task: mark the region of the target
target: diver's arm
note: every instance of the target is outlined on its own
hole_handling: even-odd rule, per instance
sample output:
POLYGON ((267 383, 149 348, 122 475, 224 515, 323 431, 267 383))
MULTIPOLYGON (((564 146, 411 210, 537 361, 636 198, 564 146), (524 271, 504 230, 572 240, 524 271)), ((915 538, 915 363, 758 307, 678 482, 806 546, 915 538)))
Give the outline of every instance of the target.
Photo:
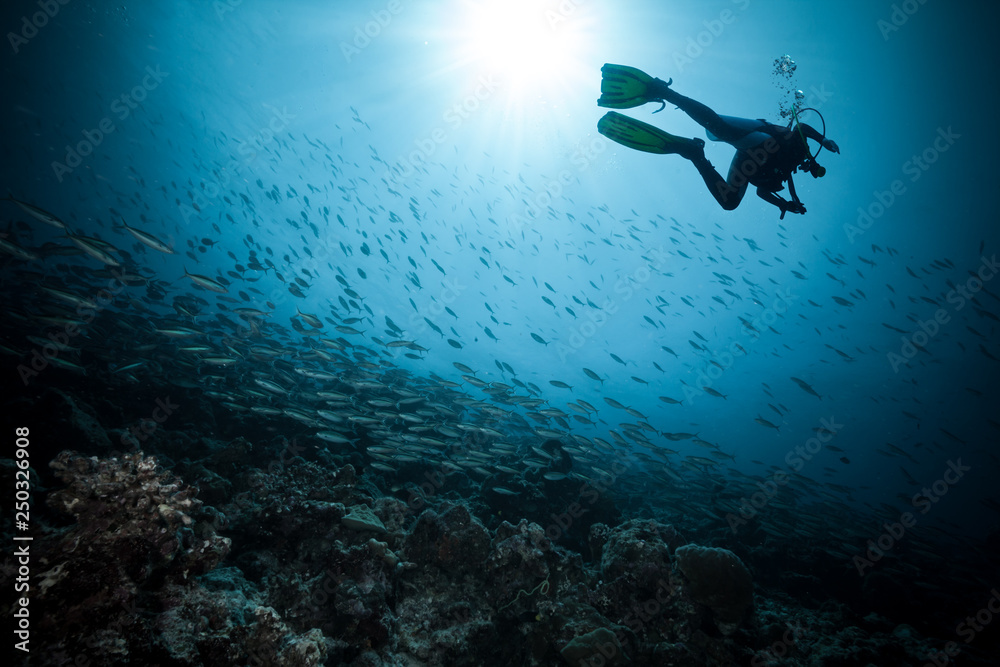
POLYGON ((792 203, 801 203, 798 199, 792 176, 792 174, 789 174, 787 179, 789 192, 791 196, 790 198, 792 203))
POLYGON ((840 153, 839 148, 835 141, 826 138, 814 128, 806 124, 801 124, 801 127, 806 138, 816 141, 828 150, 834 153, 840 153))
POLYGON ((761 188, 757 188, 756 193, 761 199, 781 209, 783 214, 788 204, 788 202, 774 192, 761 188))
POLYGON ((798 213, 806 213, 805 207, 797 199, 793 201, 787 201, 779 196, 775 193, 762 188, 756 188, 757 195, 763 200, 777 207, 781 210, 781 220, 787 212, 798 213))

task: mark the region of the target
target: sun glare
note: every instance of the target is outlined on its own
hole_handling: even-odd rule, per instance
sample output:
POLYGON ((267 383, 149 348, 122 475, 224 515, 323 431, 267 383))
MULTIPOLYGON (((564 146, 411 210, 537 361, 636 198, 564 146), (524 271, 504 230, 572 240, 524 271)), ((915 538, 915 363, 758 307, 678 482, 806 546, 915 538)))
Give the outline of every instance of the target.
MULTIPOLYGON (((464 22, 465 48, 469 59, 501 78, 513 90, 522 91, 544 81, 573 76, 571 71, 579 55, 581 38, 573 16, 568 16, 559 4, 536 0, 480 0, 467 4, 467 14, 464 22)), ((572 2, 561 6, 574 6, 572 2)))

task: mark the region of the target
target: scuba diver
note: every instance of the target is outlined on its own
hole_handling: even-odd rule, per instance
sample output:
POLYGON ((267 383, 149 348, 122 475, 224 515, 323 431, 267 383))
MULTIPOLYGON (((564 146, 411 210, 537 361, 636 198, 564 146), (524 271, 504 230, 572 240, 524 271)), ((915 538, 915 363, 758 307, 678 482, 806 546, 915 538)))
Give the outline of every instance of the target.
POLYGON ((798 121, 798 113, 793 110, 793 121, 786 126, 776 125, 761 119, 756 120, 720 115, 701 103, 677 93, 670 87, 672 80, 665 82, 629 66, 606 64, 602 68, 601 96, 597 104, 604 108, 623 109, 640 106, 648 102, 660 102, 662 111, 668 102, 676 106, 704 128, 709 139, 728 143, 737 149, 725 180, 704 155, 704 140, 679 137, 613 111, 607 113, 598 123, 598 132, 619 144, 640 151, 659 154, 679 154, 693 163, 716 200, 726 210, 734 210, 742 200, 749 183, 756 185, 757 196, 781 209, 781 220, 787 212, 804 214, 806 209, 797 196, 792 177, 799 168, 818 179, 826 172, 810 151, 806 139, 814 139, 822 147, 839 154, 839 148, 835 142, 825 137, 825 121, 823 134, 798 121), (784 181, 788 182, 790 201, 777 195, 783 188, 784 181))

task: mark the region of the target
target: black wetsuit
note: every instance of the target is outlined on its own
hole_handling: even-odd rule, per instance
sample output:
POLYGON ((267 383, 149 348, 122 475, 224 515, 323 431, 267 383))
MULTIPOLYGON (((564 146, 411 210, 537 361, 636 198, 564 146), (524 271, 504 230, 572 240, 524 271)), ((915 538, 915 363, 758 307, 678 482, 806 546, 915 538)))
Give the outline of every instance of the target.
POLYGON ((771 192, 780 192, 784 187, 783 182, 789 179, 791 175, 809 156, 808 148, 794 126, 788 127, 768 123, 766 127, 760 130, 770 135, 778 145, 777 150, 767 153, 766 157, 754 174, 747 176, 747 180, 756 187, 771 192))
MULTIPOLYGON (((801 134, 801 128, 781 126, 761 120, 761 125, 749 132, 760 132, 770 136, 757 145, 737 149, 727 177, 723 178, 703 154, 690 158, 718 203, 726 210, 733 210, 740 204, 749 182, 756 187, 758 196, 780 208, 784 217, 784 211, 805 212, 797 198, 791 178, 792 173, 809 157, 808 147, 801 134), (791 194, 791 203, 774 194, 784 189, 784 181, 788 181, 791 194)), ((703 127, 717 140, 735 145, 747 136, 748 130, 732 124, 704 104, 679 94, 658 78, 652 90, 657 97, 675 105, 703 127)), ((815 131, 803 125, 808 135, 815 131)))

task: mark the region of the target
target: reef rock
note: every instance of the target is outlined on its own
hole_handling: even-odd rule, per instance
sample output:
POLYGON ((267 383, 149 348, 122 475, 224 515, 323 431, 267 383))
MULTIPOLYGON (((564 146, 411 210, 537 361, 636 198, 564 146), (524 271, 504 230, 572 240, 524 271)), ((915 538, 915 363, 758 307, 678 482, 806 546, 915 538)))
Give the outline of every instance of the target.
POLYGON ((408 560, 424 565, 435 565, 455 575, 459 575, 479 570, 489 551, 490 543, 489 535, 482 523, 470 515, 464 505, 445 503, 440 513, 427 509, 420 515, 405 540, 405 552, 408 560))
POLYGON ((690 544, 677 549, 674 555, 678 568, 689 582, 688 589, 693 600, 712 609, 717 625, 722 633, 728 635, 735 631, 745 610, 753 604, 753 586, 751 574, 741 560, 731 551, 719 548, 711 548, 690 544))
POLYGON ((628 661, 615 634, 607 628, 598 628, 593 631, 575 638, 566 645, 560 652, 566 662, 575 667, 584 667, 595 664, 608 665, 617 665, 626 664, 628 661))
POLYGON ((49 464, 67 488, 50 493, 47 506, 75 518, 75 524, 38 541, 40 576, 38 601, 40 633, 61 638, 45 650, 87 654, 104 665, 151 664, 150 653, 161 640, 148 620, 148 601, 170 587, 187 592, 197 588, 196 577, 214 569, 230 550, 230 540, 216 534, 215 529, 226 518, 195 499, 197 489, 159 468, 155 459, 138 452, 117 458, 101 459, 65 451, 49 464))
POLYGON ((382 522, 367 505, 362 504, 351 508, 350 513, 345 516, 341 519, 341 523, 345 526, 354 530, 361 531, 370 531, 382 534, 388 532, 382 522))

